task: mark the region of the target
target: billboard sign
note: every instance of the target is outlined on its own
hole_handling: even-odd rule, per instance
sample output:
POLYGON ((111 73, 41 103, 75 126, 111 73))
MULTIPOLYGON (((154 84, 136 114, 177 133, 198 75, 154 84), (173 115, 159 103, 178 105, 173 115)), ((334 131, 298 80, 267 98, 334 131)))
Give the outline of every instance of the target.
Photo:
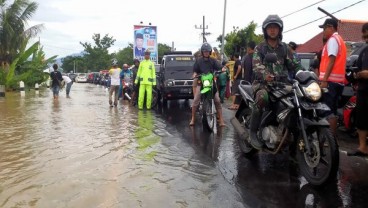
POLYGON ((151 52, 150 57, 151 61, 155 62, 153 63, 158 63, 158 56, 157 35, 157 28, 156 26, 152 26, 134 25, 134 44, 133 57, 136 59, 140 60, 140 61, 144 59, 144 53, 147 49, 151 52))

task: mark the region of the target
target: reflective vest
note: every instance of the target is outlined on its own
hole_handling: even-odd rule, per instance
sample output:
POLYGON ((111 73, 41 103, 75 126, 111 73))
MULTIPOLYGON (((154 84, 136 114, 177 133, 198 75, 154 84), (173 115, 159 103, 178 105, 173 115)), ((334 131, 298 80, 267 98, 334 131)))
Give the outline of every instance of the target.
MULTIPOLYGON (((345 84, 347 83, 345 76, 346 68, 345 70, 346 64, 346 53, 347 55, 345 43, 342 38, 336 33, 335 33, 329 38, 335 38, 339 46, 337 55, 331 72, 327 80, 327 81, 345 84)), ((326 43, 323 48, 321 60, 320 69, 319 80, 323 80, 329 61, 329 58, 327 48, 327 43, 326 43)))
POLYGON ((149 60, 144 60, 140 62, 138 70, 136 79, 135 80, 135 84, 138 84, 138 82, 141 84, 156 85, 156 74, 155 67, 153 62, 149 60))

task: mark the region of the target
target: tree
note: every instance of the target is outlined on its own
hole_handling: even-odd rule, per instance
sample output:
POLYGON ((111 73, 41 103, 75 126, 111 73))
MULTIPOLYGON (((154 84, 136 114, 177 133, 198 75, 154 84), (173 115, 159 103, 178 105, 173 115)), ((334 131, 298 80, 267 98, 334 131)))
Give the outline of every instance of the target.
MULTIPOLYGON (((248 26, 243 29, 234 28, 230 33, 225 36, 225 41, 224 50, 225 54, 232 55, 236 53, 243 55, 244 50, 247 46, 247 45, 250 41, 254 41, 258 44, 259 43, 263 40, 263 35, 261 34, 259 35, 255 34, 255 30, 257 26, 257 24, 252 21, 248 25, 248 26)), ((223 37, 220 35, 217 39, 217 41, 221 43, 223 37)), ((221 44, 220 45, 219 47, 221 47, 221 44)))
POLYGON ((109 37, 107 33, 101 40, 101 35, 99 34, 95 34, 92 37, 95 45, 93 47, 91 43, 84 42, 86 43, 79 42, 84 48, 85 53, 84 58, 85 63, 86 65, 86 69, 84 70, 96 71, 104 69, 107 69, 111 64, 111 60, 112 56, 109 53, 108 49, 112 46, 113 46, 115 41, 116 41, 113 37, 109 37))
POLYGON ((0 0, 1 11, 0 16, 0 65, 6 68, 15 58, 24 42, 29 40, 29 38, 35 37, 38 33, 43 28, 42 24, 33 26, 27 29, 26 28, 27 21, 31 18, 38 8, 38 4, 35 2, 31 2, 27 0, 14 0, 13 4, 8 5, 6 0, 0 0))
POLYGON ((171 51, 172 48, 169 46, 165 44, 158 43, 158 62, 160 65, 163 56, 165 52, 167 52, 171 51))

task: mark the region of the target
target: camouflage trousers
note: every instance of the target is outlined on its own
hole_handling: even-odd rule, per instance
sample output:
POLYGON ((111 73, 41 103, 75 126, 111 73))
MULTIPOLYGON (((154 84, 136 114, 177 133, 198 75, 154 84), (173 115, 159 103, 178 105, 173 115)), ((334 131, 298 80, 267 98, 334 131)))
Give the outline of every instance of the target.
POLYGON ((266 89, 260 89, 256 91, 255 96, 255 103, 254 103, 256 108, 258 108, 258 110, 262 110, 263 111, 267 106, 268 108, 269 102, 269 97, 268 93, 266 89))

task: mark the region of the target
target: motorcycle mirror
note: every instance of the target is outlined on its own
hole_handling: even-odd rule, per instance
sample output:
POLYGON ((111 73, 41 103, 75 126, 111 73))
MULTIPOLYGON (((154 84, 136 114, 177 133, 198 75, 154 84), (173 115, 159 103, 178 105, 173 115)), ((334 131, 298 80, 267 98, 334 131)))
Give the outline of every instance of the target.
POLYGON ((269 53, 265 55, 265 62, 268 63, 276 63, 277 59, 277 56, 273 53, 269 53))

